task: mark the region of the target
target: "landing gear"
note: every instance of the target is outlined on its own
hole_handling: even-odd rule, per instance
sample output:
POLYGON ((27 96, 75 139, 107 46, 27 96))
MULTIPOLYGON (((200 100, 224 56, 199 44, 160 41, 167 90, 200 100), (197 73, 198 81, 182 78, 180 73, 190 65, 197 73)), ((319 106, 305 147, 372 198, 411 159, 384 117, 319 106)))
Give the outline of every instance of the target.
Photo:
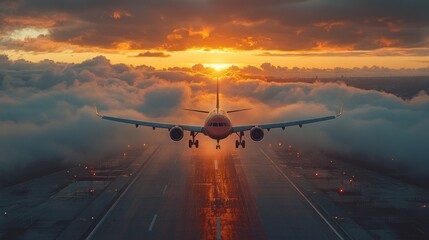
POLYGON ((218 141, 217 139, 217 142, 216 149, 220 149, 219 139, 218 141))
POLYGON ((240 145, 244 149, 246 144, 244 139, 243 141, 242 138, 244 135, 243 131, 242 133, 241 131, 240 134, 237 133, 238 137, 239 136, 239 140, 236 140, 235 146, 237 147, 235 148, 239 148, 240 145))
POLYGON ((245 148, 245 142, 246 144, 245 140, 242 140, 241 142, 238 140, 237 139, 235 144, 237 149, 240 145, 241 146, 244 148, 245 148))
POLYGON ((196 135, 194 131, 191 131, 190 135, 192 136, 192 140, 189 140, 188 144, 189 148, 193 148, 192 147, 194 144, 195 148, 198 148, 199 146, 199 141, 194 139, 196 138, 194 137, 196 137, 198 133, 196 135))

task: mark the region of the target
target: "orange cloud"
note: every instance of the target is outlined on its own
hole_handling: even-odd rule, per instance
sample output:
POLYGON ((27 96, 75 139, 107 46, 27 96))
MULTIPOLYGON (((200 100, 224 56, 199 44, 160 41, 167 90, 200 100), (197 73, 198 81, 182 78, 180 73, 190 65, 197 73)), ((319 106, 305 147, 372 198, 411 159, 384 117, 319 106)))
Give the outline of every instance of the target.
POLYGON ((203 39, 205 39, 209 37, 212 30, 210 27, 203 27, 199 29, 189 28, 188 31, 190 36, 199 36, 203 39))
POLYGON ((235 25, 247 27, 252 27, 258 25, 259 25, 266 22, 266 20, 264 19, 262 20, 257 21, 241 20, 232 20, 232 22, 231 23, 235 25))
POLYGON ((325 41, 320 41, 315 43, 315 47, 313 49, 317 51, 339 51, 337 52, 346 51, 351 51, 355 49, 355 46, 353 45, 338 45, 325 41))
POLYGON ((78 47, 74 47, 69 44, 65 43, 51 41, 48 36, 40 36, 36 38, 27 38, 23 40, 12 40, 4 41, 0 48, 7 49, 12 48, 30 52, 59 52, 67 50, 74 50, 78 47))
POLYGON ((341 21, 337 21, 339 22, 323 22, 315 23, 314 26, 324 28, 326 32, 330 32, 332 28, 340 26, 346 26, 347 24, 348 23, 341 21))
POLYGON ((116 19, 117 20, 123 18, 124 16, 129 17, 132 15, 128 12, 123 10, 117 10, 119 11, 114 11, 112 14, 112 18, 116 19))
POLYGON ((161 58, 168 57, 172 56, 163 52, 153 52, 147 51, 143 53, 139 53, 136 57, 163 57, 161 58))
POLYGON ((58 22, 62 22, 67 20, 67 15, 58 13, 51 16, 36 16, 38 17, 30 16, 19 16, 21 15, 7 16, 7 15, 2 17, 2 21, 4 22, 4 26, 7 26, 15 28, 33 27, 34 28, 50 28, 55 26, 58 22))
POLYGON ((174 29, 171 33, 167 35, 167 40, 172 41, 184 39, 191 36, 198 36, 202 38, 200 39, 205 39, 209 37, 212 30, 210 27, 201 27, 199 28, 190 27, 186 28, 182 28, 174 29))
POLYGON ((381 46, 384 47, 388 47, 392 46, 398 42, 395 40, 382 37, 383 38, 375 39, 375 43, 376 43, 381 46))
MULTIPOLYGON (((389 7, 385 9, 385 4, 368 4, 364 1, 354 1, 345 5, 338 1, 330 2, 329 7, 316 1, 302 1, 298 4, 294 1, 267 1, 263 2, 251 0, 245 4, 239 0, 221 1, 201 1, 197 4, 188 1, 171 3, 167 1, 122 1, 119 9, 117 1, 104 1, 103 4, 76 2, 72 4, 66 1, 57 1, 53 4, 37 4, 31 1, 1 1, 2 16, 1 33, 10 32, 24 27, 45 28, 50 31, 50 39, 54 42, 83 47, 92 47, 107 50, 133 50, 140 51, 150 49, 181 51, 189 49, 222 49, 284 51, 304 51, 345 49, 362 50, 373 50, 393 45, 380 39, 385 38, 394 41, 394 47, 411 48, 421 48, 429 46, 427 41, 429 24, 426 10, 429 6, 429 1, 419 0, 412 4, 406 1, 388 2, 389 7), (123 43, 130 43, 128 47, 123 43)), ((13 45, 8 49, 13 51, 13 45)))
POLYGON ((400 21, 396 21, 390 18, 382 17, 384 18, 380 18, 376 19, 376 22, 381 23, 386 25, 391 32, 400 32, 402 29, 402 23, 400 21))

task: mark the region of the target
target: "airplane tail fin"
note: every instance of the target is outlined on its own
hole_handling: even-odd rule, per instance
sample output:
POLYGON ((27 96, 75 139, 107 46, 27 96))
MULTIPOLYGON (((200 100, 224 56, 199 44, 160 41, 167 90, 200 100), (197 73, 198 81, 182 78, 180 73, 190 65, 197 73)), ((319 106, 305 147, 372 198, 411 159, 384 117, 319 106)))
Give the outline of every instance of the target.
POLYGON ((219 76, 217 79, 217 86, 216 101, 216 108, 218 112, 219 110, 219 76))

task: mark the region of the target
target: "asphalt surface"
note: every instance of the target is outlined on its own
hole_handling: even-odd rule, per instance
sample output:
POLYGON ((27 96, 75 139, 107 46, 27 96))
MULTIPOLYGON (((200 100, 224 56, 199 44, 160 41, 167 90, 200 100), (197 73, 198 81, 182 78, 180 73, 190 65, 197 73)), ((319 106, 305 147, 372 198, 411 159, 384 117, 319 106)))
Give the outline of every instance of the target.
POLYGON ((87 239, 348 239, 338 228, 306 195, 281 169, 272 158, 269 149, 262 149, 257 144, 249 145, 246 149, 213 151, 199 149, 185 150, 180 147, 164 144, 159 149, 140 171, 134 181, 98 220, 87 234, 87 239))
POLYGON ((246 149, 227 149, 227 141, 222 146, 222 150, 217 150, 207 142, 198 149, 189 149, 182 143, 165 142, 159 148, 156 144, 129 146, 119 154, 94 162, 89 162, 84 159, 73 167, 0 190, 0 239, 187 239, 428 239, 429 214, 429 191, 351 164, 314 154, 299 151, 299 147, 285 144, 268 142, 248 143, 246 149))

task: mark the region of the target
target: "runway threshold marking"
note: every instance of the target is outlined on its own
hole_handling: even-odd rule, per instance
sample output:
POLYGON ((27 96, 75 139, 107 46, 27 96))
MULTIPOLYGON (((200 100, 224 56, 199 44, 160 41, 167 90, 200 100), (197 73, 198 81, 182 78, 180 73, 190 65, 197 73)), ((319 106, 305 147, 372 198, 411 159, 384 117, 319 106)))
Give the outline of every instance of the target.
POLYGON ((148 164, 154 157, 159 150, 161 148, 158 146, 150 156, 149 159, 144 162, 144 166, 140 169, 138 173, 131 182, 116 200, 106 213, 102 218, 92 230, 89 235, 84 239, 89 240, 90 240, 97 231, 98 229, 104 222, 111 213, 112 211, 120 201, 127 192, 141 175, 143 171, 149 164, 148 164))
POLYGON ((221 218, 217 217, 216 224, 217 228, 216 226, 217 230, 217 240, 221 240, 221 230, 220 219, 221 218))
POLYGON ((157 214, 156 213, 153 217, 153 218, 150 225, 148 229, 148 232, 151 232, 152 231, 155 224, 155 222, 157 218, 157 214))
POLYGON ((164 195, 167 189, 168 185, 165 185, 162 192, 162 195, 164 195))
POLYGON ((215 160, 214 161, 215 170, 218 170, 218 162, 219 161, 215 160))
POLYGON ((344 240, 344 239, 341 235, 333 226, 323 215, 315 206, 315 205, 311 203, 311 202, 305 195, 292 181, 288 176, 284 174, 282 170, 277 165, 265 152, 262 148, 258 147, 263 154, 267 159, 271 161, 271 162, 275 167, 281 174, 293 187, 306 201, 313 209, 323 220, 330 228, 336 235, 339 239, 344 240))

